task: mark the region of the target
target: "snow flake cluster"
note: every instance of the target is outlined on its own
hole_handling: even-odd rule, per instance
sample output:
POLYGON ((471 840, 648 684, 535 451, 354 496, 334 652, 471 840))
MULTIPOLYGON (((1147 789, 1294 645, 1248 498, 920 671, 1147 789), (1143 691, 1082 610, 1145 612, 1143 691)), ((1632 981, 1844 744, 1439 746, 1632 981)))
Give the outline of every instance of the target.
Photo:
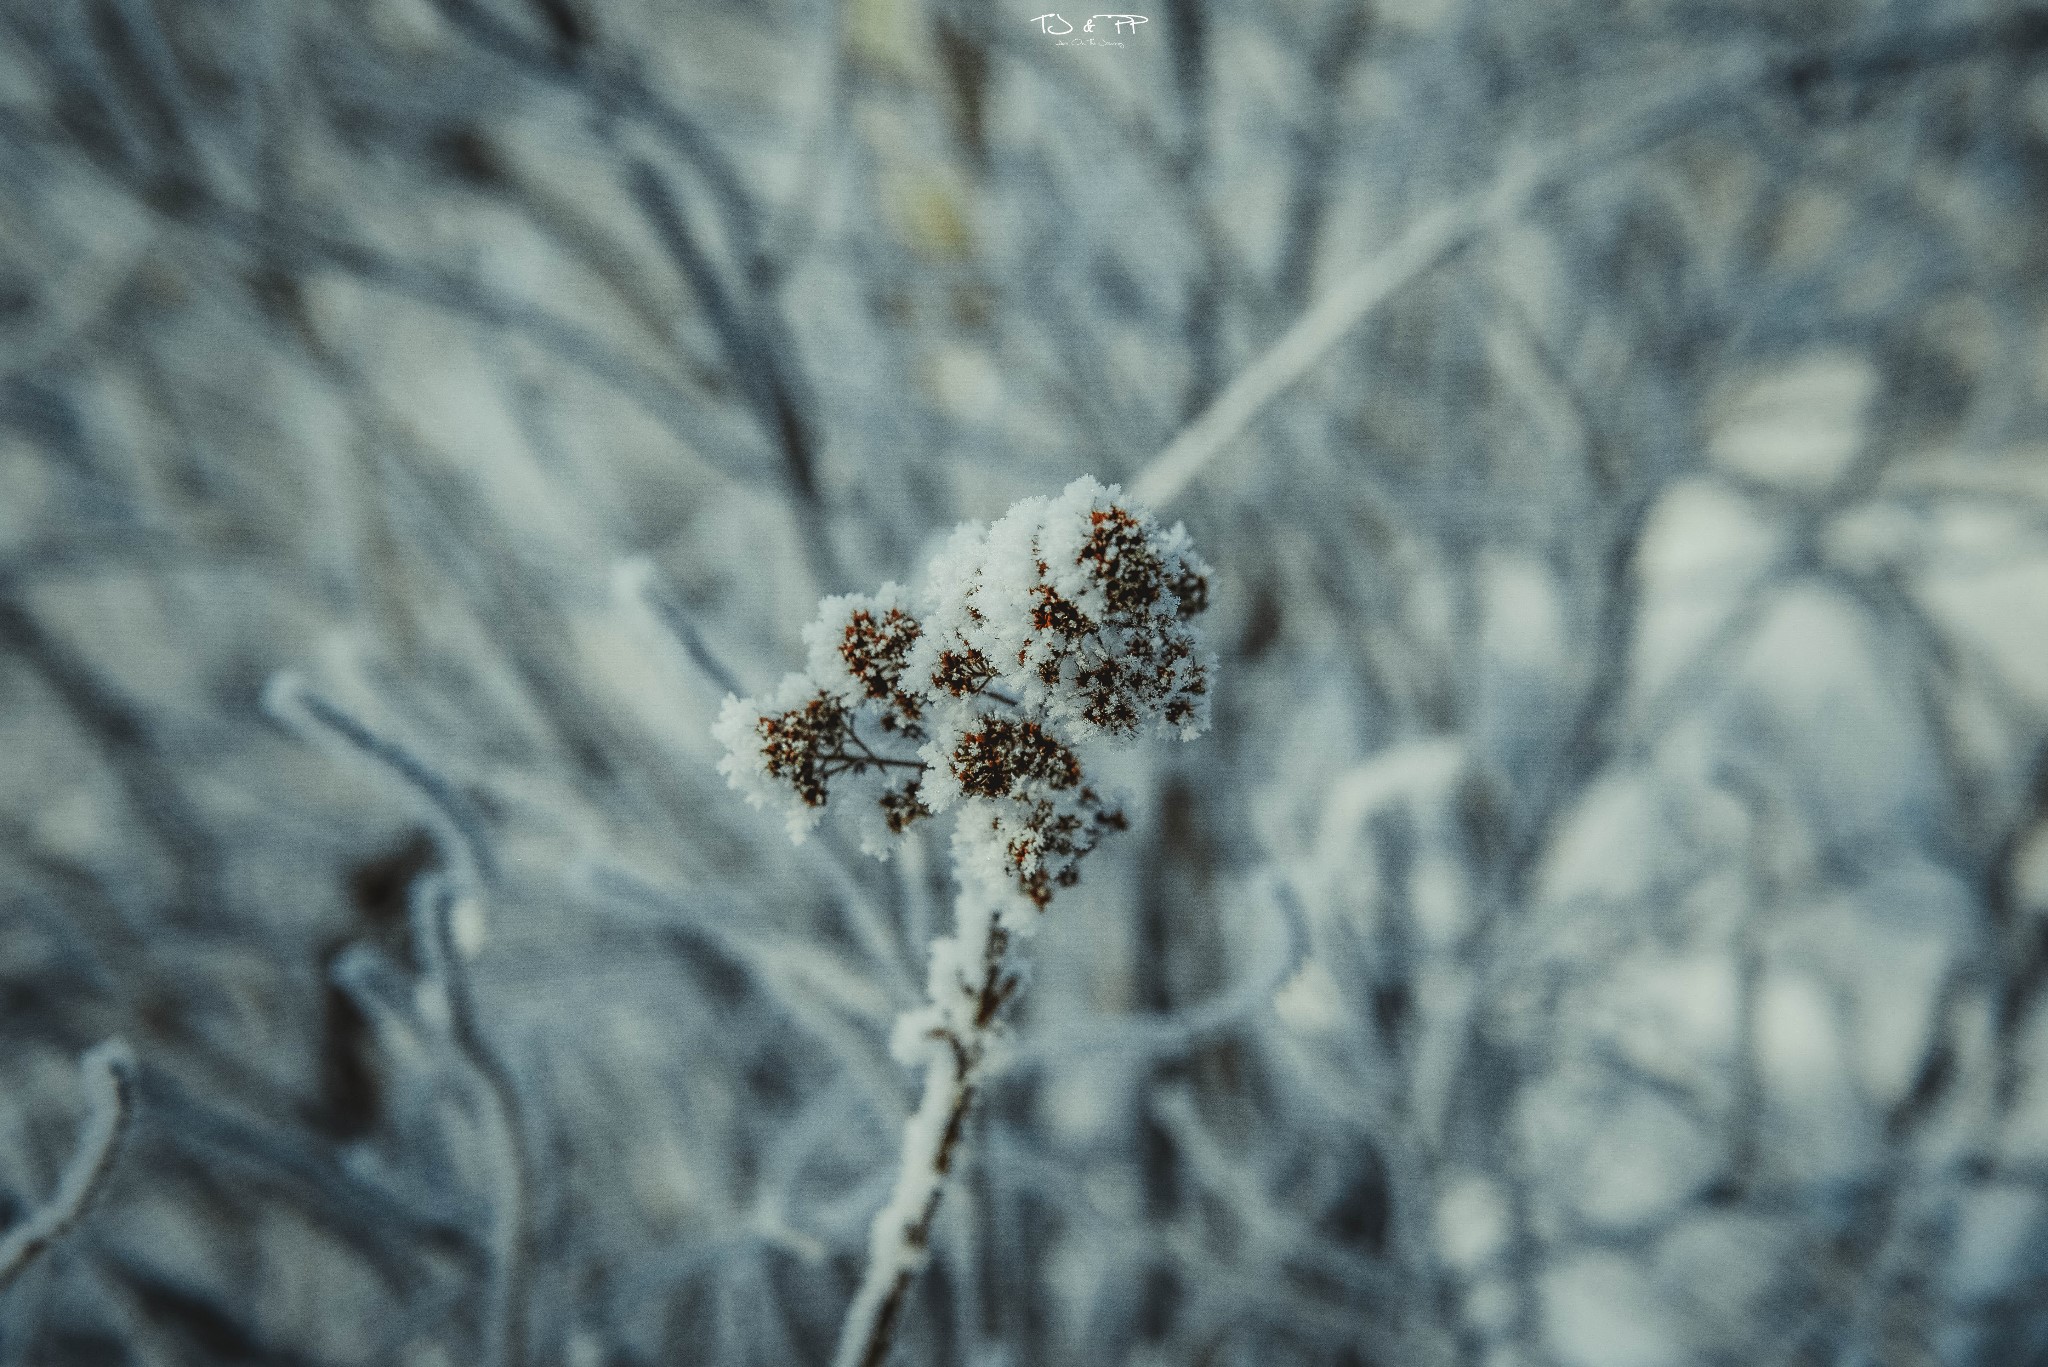
POLYGON ((956 806, 972 813, 960 834, 1007 883, 1039 908, 1077 878, 1079 861, 1125 819, 1088 781, 1087 751, 1163 732, 1191 739, 1207 728, 1211 661, 1190 622, 1206 606, 1208 573, 1178 524, 1166 530, 1110 487, 1083 477, 1056 498, 1023 500, 992 525, 965 524, 947 541, 915 591, 887 583, 875 594, 827 598, 806 634, 808 665, 759 698, 727 698, 715 733, 727 751, 720 768, 754 805, 781 807, 799 841, 830 809, 850 813, 866 850, 886 856, 889 837, 956 806))

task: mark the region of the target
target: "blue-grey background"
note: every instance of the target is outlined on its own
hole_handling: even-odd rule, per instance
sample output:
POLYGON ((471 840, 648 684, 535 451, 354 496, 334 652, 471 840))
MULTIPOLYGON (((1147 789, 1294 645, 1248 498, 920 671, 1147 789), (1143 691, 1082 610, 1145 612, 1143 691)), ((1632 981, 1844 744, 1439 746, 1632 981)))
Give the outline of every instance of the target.
POLYGON ((0 1361, 28 1363, 620 1367, 823 1362, 855 1278, 913 1086, 884 1048, 949 903, 942 837, 882 866, 828 840, 799 847, 723 787, 708 729, 721 697, 792 668, 818 596, 916 575, 936 536, 1085 473, 1129 483, 1301 317, 1383 279, 1290 384, 1165 500, 1217 571, 1207 629, 1221 660, 1212 735, 1135 756, 1119 778, 1132 819, 1045 923, 1008 1073, 984 1097, 899 1345, 901 1364, 1787 1367, 2048 1362, 2048 12, 1992 2, 1157 1, 1134 31, 1065 43, 1011 0, 302 0, 8 0, 0 6, 0 1224, 51 1190, 80 1125, 79 1053, 118 1034, 140 1058, 139 1110, 110 1181, 80 1226, 0 1297, 0 1361))

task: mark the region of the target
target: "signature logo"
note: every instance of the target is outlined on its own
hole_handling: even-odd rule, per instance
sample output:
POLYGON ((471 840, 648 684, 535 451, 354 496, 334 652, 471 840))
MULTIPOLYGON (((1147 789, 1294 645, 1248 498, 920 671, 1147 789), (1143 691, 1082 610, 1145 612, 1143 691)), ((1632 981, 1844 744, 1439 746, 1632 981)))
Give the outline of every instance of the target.
MULTIPOLYGON (((1133 14, 1097 14, 1089 17, 1079 32, 1089 35, 1095 34, 1097 21, 1106 19, 1112 21, 1115 34, 1136 33, 1139 25, 1149 22, 1148 16, 1133 14)), ((1034 18, 1029 21, 1040 25, 1041 32, 1060 37, 1075 33, 1075 27, 1058 13, 1048 13, 1034 18)), ((1064 46, 1078 44, 1123 47, 1123 43, 1090 37, 1084 38, 1069 38, 1058 45, 1064 46)))

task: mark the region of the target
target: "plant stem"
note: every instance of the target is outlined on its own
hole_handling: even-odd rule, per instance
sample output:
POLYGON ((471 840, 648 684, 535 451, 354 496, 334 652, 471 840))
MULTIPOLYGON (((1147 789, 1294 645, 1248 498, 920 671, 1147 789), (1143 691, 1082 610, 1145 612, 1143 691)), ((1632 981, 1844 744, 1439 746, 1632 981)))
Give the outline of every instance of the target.
POLYGON ((957 924, 953 940, 935 945, 930 1004, 904 1019, 916 1037, 945 1045, 925 1050, 923 1101, 904 1127, 897 1182, 871 1230, 869 1264, 843 1325, 833 1367, 880 1367, 888 1356, 909 1290, 928 1253, 932 1229, 991 1045, 1001 1032, 998 1018, 1020 981, 1012 966, 1012 938, 992 903, 964 889, 956 904, 957 924))

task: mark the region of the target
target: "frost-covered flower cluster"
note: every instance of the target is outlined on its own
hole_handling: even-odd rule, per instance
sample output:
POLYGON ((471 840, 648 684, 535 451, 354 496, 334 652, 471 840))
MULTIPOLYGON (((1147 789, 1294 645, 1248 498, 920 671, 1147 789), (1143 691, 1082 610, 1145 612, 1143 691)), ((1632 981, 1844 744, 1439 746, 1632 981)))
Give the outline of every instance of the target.
POLYGON ((963 843, 1040 908, 1077 877, 1079 861, 1125 819, 1091 784, 1084 756, 1090 746, 1127 743, 1157 731, 1191 738, 1207 727, 1211 663, 1189 621, 1206 606, 1208 572, 1177 523, 1168 530, 1110 488, 1083 477, 1056 498, 1025 500, 992 525, 965 524, 946 542, 915 591, 889 583, 874 594, 830 598, 806 632, 808 665, 759 699, 728 698, 715 732, 727 751, 720 769, 755 805, 784 808, 799 840, 830 810, 848 812, 868 852, 885 856, 889 838, 924 818, 967 803, 987 819, 962 822, 963 843))
POLYGON ((925 818, 960 809, 952 845, 959 886, 953 933, 931 943, 925 1004, 900 1016, 890 1044, 898 1060, 924 1070, 924 1097, 905 1128, 896 1184, 872 1226, 867 1272, 844 1322, 835 1367, 870 1367, 884 1359, 911 1280, 927 1255, 935 1216, 972 1101, 1005 1030, 999 1018, 1024 979, 1019 943, 1059 888, 1076 882, 1080 861, 1125 820, 1090 780, 1090 754, 1161 731, 1190 739, 1206 728, 1212 665, 1189 621, 1206 606, 1208 574, 1179 525, 1166 529, 1111 488, 1082 478, 1056 498, 1024 500, 991 526, 963 525, 946 543, 915 590, 889 583, 873 594, 829 598, 806 631, 807 665, 758 699, 728 697, 714 732, 727 750, 720 769, 755 805, 782 807, 799 841, 831 810, 848 816, 869 853, 887 855, 889 838, 925 818))

